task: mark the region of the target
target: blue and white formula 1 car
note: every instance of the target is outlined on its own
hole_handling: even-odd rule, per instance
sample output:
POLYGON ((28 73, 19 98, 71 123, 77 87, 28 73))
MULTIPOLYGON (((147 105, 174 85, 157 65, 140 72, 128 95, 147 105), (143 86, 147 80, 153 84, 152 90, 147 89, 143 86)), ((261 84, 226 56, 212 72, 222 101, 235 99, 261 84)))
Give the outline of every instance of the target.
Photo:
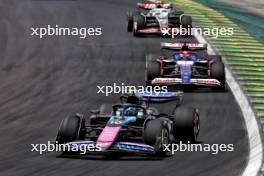
POLYGON ((220 55, 207 55, 207 44, 189 43, 161 43, 163 53, 161 55, 157 56, 150 54, 146 56, 145 80, 147 85, 172 85, 178 87, 188 87, 192 86, 205 87, 210 87, 217 90, 225 90, 225 68, 220 55))
POLYGON ((137 153, 135 154, 166 156, 171 155, 171 152, 164 150, 164 145, 179 141, 196 141, 199 131, 199 119, 198 110, 194 108, 184 107, 179 106, 182 95, 178 92, 168 92, 166 93, 155 94, 149 93, 139 93, 120 96, 121 102, 112 106, 112 112, 105 112, 104 109, 91 111, 91 116, 86 118, 81 114, 74 114, 67 117, 63 120, 58 131, 57 140, 59 144, 79 145, 84 145, 93 144, 100 148, 100 151, 91 152, 87 150, 87 153, 106 154, 115 154, 137 153), (155 108, 148 105, 154 101, 166 101, 169 100, 177 100, 173 109, 173 114, 161 113, 155 108))

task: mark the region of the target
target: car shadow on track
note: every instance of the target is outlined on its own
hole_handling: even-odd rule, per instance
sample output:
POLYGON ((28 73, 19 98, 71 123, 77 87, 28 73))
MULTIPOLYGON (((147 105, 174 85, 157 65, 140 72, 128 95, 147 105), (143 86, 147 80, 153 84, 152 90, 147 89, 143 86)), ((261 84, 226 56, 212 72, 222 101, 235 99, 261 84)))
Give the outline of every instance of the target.
MULTIPOLYGON (((167 160, 165 159, 173 157, 162 157, 154 155, 147 155, 129 154, 112 153, 107 155, 93 154, 89 154, 85 155, 79 154, 61 154, 55 157, 58 158, 77 159, 87 160, 91 160, 110 161, 156 161, 167 160)), ((202 144, 205 142, 201 141, 196 141, 195 144, 202 144)))
POLYGON ((174 91, 178 92, 176 91, 182 91, 186 93, 213 93, 211 92, 216 93, 227 93, 231 90, 230 89, 227 85, 225 89, 226 90, 220 90, 209 88, 198 88, 194 86, 185 86, 187 87, 182 86, 181 88, 176 88, 172 86, 168 86, 168 91, 174 92, 174 91))
POLYGON ((92 160, 110 161, 156 161, 154 160, 158 161, 166 159, 166 157, 151 156, 147 156, 129 155, 119 156, 111 155, 107 156, 97 155, 68 155, 62 154, 56 157, 57 158, 62 158, 75 159, 92 160))

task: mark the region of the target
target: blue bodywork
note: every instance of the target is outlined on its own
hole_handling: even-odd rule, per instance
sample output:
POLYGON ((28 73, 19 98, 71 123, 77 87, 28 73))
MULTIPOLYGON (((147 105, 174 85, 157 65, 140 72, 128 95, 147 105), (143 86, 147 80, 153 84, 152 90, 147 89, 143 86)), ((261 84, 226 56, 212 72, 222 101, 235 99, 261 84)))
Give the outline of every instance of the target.
POLYGON ((165 101, 179 99, 180 96, 181 98, 182 92, 178 91, 179 92, 150 92, 146 91, 144 92, 136 92, 135 95, 142 98, 143 100, 148 101, 165 101))
POLYGON ((119 104, 121 105, 117 105, 113 106, 113 113, 111 117, 108 122, 109 125, 117 125, 121 126, 124 125, 128 125, 128 124, 136 121, 137 115, 139 111, 142 111, 142 109, 139 105, 123 104, 119 104))
MULTIPOLYGON (((181 66, 180 64, 180 69, 182 82, 183 84, 187 84, 190 83, 192 70, 192 66, 188 64, 182 64, 181 66)), ((175 62, 180 61, 190 61, 194 62, 198 61, 198 56, 195 54, 190 54, 186 56, 182 56, 182 55, 178 53, 174 53, 172 57, 175 62)))
POLYGON ((182 82, 183 84, 187 84, 190 83, 191 78, 191 74, 192 70, 191 67, 193 66, 186 64, 184 65, 180 65, 181 76, 182 82))
POLYGON ((186 60, 195 62, 198 61, 198 56, 196 54, 192 54, 188 55, 186 59, 185 59, 180 55, 182 54, 175 53, 175 55, 174 53, 172 57, 174 61, 186 60))
POLYGON ((154 152, 154 147, 146 145, 136 144, 124 142, 118 142, 116 145, 119 150, 127 151, 140 152, 154 152))
POLYGON ((108 123, 113 124, 117 124, 117 121, 121 126, 123 125, 127 125, 132 122, 135 122, 136 120, 136 116, 124 116, 120 118, 119 118, 116 116, 112 116, 108 122, 108 123))

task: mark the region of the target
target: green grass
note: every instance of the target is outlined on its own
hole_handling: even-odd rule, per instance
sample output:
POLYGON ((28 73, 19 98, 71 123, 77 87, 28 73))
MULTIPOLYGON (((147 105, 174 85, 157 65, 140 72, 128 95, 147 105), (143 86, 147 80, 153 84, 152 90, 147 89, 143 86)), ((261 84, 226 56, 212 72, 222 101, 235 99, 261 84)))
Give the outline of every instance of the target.
MULTIPOLYGON (((238 80, 249 99, 256 113, 259 118, 258 120, 264 125, 264 45, 256 40, 246 31, 226 17, 217 11, 213 9, 207 7, 203 5, 190 0, 170 0, 177 8, 182 10, 188 15, 192 16, 194 25, 197 27, 206 28, 215 28, 225 27, 227 28, 232 27, 234 30, 234 36, 219 36, 216 39, 214 35, 204 36, 208 41, 211 44, 226 58, 225 61, 231 70, 235 75, 236 79, 238 80)), ((262 169, 264 172, 264 164, 262 169)))

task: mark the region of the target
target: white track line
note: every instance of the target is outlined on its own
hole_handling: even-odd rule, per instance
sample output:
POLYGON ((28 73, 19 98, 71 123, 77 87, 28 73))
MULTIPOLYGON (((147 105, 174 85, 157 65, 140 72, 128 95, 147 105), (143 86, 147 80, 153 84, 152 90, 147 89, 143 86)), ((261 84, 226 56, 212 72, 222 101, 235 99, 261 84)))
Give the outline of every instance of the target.
MULTIPOLYGON (((241 88, 239 84, 234 77, 232 73, 228 67, 226 67, 226 81, 234 95, 242 111, 246 126, 248 132, 249 142, 249 147, 250 151, 247 165, 244 171, 241 176, 256 176, 260 170, 261 168, 263 156, 263 149, 261 136, 260 132, 260 128, 256 119, 255 113, 250 105, 246 96, 241 88)), ((217 54, 217 50, 214 50, 212 46, 208 43, 208 54, 213 55, 217 54)), ((207 43, 207 42, 202 36, 197 33, 195 35, 199 43, 207 43)), ((223 58, 224 63, 225 62, 225 58, 223 58)))

